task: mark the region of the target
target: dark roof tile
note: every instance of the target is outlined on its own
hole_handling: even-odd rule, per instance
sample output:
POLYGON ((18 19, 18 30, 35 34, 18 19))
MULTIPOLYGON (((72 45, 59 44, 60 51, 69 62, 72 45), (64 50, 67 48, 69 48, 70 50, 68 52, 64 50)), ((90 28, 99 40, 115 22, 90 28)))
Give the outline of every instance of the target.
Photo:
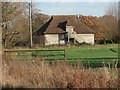
POLYGON ((92 31, 90 28, 80 21, 80 19, 78 19, 76 15, 63 15, 59 16, 53 16, 53 18, 44 32, 46 34, 52 34, 61 33, 65 33, 66 27, 67 26, 73 26, 74 27, 74 31, 75 31, 79 34, 86 34, 93 33, 93 29, 92 31))

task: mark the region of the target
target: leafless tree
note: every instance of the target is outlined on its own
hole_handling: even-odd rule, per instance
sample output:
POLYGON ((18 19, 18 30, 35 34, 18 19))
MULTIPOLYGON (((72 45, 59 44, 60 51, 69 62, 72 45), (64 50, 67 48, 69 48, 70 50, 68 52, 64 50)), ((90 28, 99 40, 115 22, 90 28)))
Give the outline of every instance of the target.
POLYGON ((27 9, 28 7, 27 3, 15 2, 2 2, 2 20, 3 18, 2 25, 3 23, 2 27, 3 25, 2 40, 3 45, 6 49, 9 45, 9 47, 13 45, 15 43, 13 43, 15 38, 20 34, 19 29, 20 31, 20 27, 17 26, 20 26, 20 22, 23 27, 24 23, 25 17, 26 19, 28 14, 27 11, 28 13, 27 9), (22 21, 21 19, 22 17, 22 21))
POLYGON ((116 2, 112 2, 108 7, 106 10, 106 15, 110 15, 114 16, 118 18, 118 3, 116 2))
POLYGON ((30 27, 29 29, 30 25, 30 17, 29 17, 30 15, 29 10, 30 12, 30 8, 29 8, 31 4, 32 7, 31 12, 32 10, 32 16, 35 12, 36 13, 40 11, 35 7, 34 3, 23 2, 2 2, 2 16, 3 20, 2 25, 3 23, 2 27, 3 25, 2 40, 3 46, 6 48, 13 46, 16 44, 23 42, 25 43, 26 41, 28 45, 29 43, 27 42, 30 42, 30 33, 29 31, 30 27))

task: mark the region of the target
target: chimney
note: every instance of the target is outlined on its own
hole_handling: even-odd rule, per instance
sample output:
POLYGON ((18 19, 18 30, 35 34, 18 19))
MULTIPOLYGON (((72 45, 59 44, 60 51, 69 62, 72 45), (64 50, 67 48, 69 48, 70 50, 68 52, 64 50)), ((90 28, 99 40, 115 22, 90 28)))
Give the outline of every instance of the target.
POLYGON ((80 15, 78 13, 77 17, 79 20, 80 15))
POLYGON ((77 17, 77 19, 81 19, 79 18, 83 15, 78 14, 77 17))

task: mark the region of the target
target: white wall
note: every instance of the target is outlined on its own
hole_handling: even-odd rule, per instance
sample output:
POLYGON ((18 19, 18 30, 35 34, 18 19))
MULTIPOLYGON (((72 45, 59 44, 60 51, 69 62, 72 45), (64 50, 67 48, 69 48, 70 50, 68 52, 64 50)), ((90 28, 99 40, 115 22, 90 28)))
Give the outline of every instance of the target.
POLYGON ((45 45, 50 45, 59 44, 59 43, 58 40, 59 42, 59 38, 58 34, 46 34, 45 37, 45 45))
POLYGON ((66 31, 69 32, 73 32, 74 27, 72 26, 66 26, 66 31))
MULTIPOLYGON (((65 41, 64 40, 60 40, 60 43, 59 41, 59 35, 57 34, 46 34, 45 37, 45 45, 58 45, 59 43, 61 44, 65 44, 65 41)), ((94 44, 94 34, 77 34, 77 35, 79 39, 77 40, 81 40, 78 42, 82 43, 85 42, 89 44, 93 44, 92 45, 94 44)))
POLYGON ((66 32, 68 32, 68 38, 72 38, 71 35, 73 31, 74 27, 72 26, 66 26, 66 32))
POLYGON ((60 40, 60 45, 64 45, 65 44, 65 40, 60 40))
POLYGON ((79 38, 81 38, 81 43, 84 42, 88 43, 93 45, 94 43, 94 34, 78 34, 79 38))
POLYGON ((58 35, 60 34, 46 34, 45 37, 45 45, 56 45, 60 44, 61 45, 65 44, 65 40, 63 40, 64 38, 64 34, 58 35))

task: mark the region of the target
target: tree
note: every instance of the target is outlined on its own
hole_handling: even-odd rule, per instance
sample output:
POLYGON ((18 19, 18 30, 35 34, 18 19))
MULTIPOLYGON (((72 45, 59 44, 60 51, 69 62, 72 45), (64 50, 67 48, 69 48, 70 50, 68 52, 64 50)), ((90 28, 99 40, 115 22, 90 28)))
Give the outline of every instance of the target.
POLYGON ((3 2, 2 5, 2 10, 3 24, 4 28, 3 26, 2 40, 3 46, 6 48, 10 48, 17 45, 17 46, 21 46, 26 45, 24 46, 29 46, 30 42, 30 16, 29 18, 30 14, 29 11, 31 11, 32 11, 32 16, 33 30, 38 29, 38 28, 41 24, 42 23, 39 23, 37 24, 36 20, 37 19, 39 18, 41 22, 42 18, 41 20, 42 17, 38 17, 36 14, 40 11, 40 10, 35 7, 34 3, 16 2, 3 2), (32 7, 32 9, 30 10, 30 4, 32 7), (36 24, 37 26, 37 28, 33 28, 36 27, 36 24))
POLYGON ((118 21, 116 17, 114 16, 110 16, 106 15, 100 18, 105 25, 106 25, 108 29, 107 36, 110 41, 111 39, 111 42, 116 43, 117 43, 118 33, 118 21))
POLYGON ((3 46, 6 48, 13 46, 19 41, 19 38, 17 38, 21 36, 22 38, 21 34, 21 31, 25 29, 26 29, 26 31, 27 31, 26 27, 27 28, 28 25, 26 24, 28 20, 27 21, 28 17, 26 16, 30 15, 28 13, 28 3, 14 2, 2 2, 2 14, 3 22, 2 20, 3 25, 2 40, 3 46))
POLYGON ((106 10, 106 14, 105 12, 106 16, 102 18, 104 19, 103 20, 108 27, 109 29, 111 40, 114 42, 118 42, 119 35, 118 34, 118 30, 119 32, 118 27, 118 16, 119 18, 118 12, 119 8, 118 10, 118 3, 116 2, 112 2, 106 10))
POLYGON ((108 7, 105 12, 106 15, 116 16, 114 17, 118 18, 118 3, 116 2, 112 2, 108 7))

